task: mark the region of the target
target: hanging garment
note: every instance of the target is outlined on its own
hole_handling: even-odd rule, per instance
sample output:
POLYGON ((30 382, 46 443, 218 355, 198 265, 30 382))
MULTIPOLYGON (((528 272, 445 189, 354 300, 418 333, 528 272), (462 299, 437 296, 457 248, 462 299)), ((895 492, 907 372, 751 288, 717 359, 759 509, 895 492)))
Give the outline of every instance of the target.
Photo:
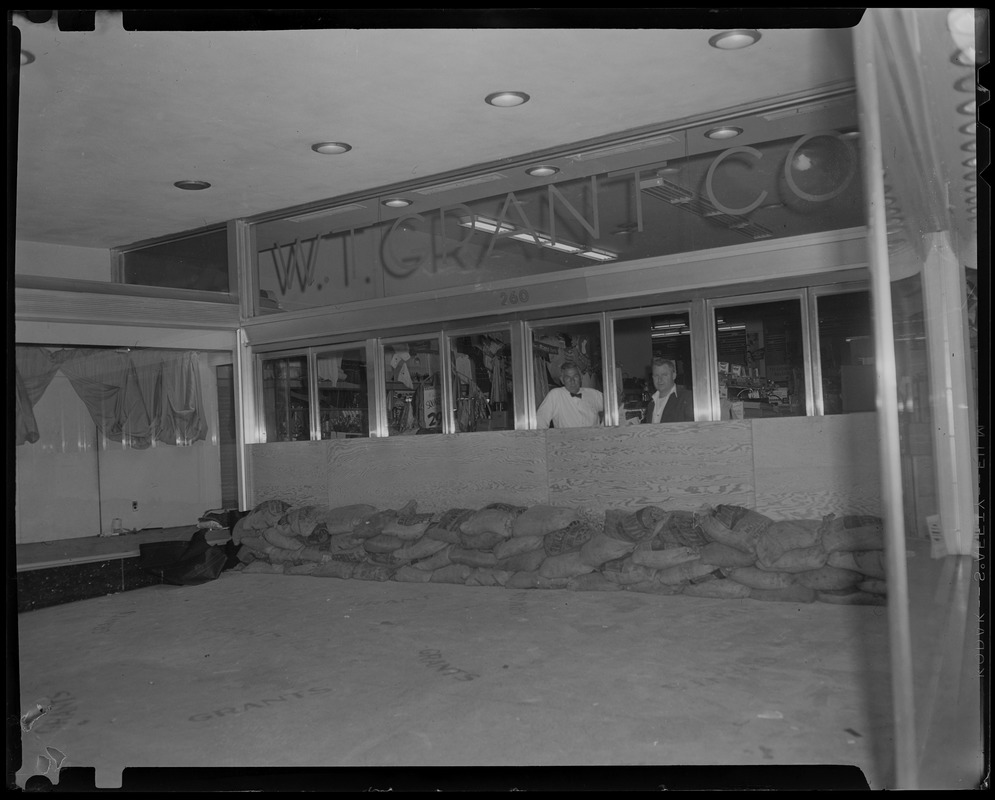
POLYGON ((17 345, 15 351, 15 398, 16 404, 15 441, 16 445, 37 442, 40 437, 33 409, 49 385, 57 370, 57 366, 45 348, 17 345))

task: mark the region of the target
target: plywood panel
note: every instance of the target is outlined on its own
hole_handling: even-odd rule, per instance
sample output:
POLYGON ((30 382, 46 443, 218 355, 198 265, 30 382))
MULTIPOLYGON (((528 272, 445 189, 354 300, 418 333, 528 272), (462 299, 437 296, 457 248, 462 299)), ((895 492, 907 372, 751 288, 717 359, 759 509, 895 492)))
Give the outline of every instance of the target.
POLYGON ((816 519, 828 514, 881 514, 877 421, 875 412, 845 415, 752 420, 753 430, 757 510, 775 519, 803 518, 816 519))
POLYGON ((252 465, 254 495, 252 505, 271 499, 281 499, 295 506, 326 503, 328 495, 327 442, 283 442, 251 445, 248 449, 252 465))
POLYGON ((754 500, 752 473, 753 459, 750 422, 745 421, 637 425, 620 428, 554 429, 547 432, 550 502, 601 510, 609 508, 635 508, 658 504, 664 508, 693 510, 707 504, 727 503, 752 507, 754 500))
POLYGON ((445 435, 430 435, 329 442, 326 450, 328 483, 326 501, 332 506, 366 502, 381 508, 399 508, 412 499, 417 501, 419 511, 440 511, 456 507, 478 508, 493 502, 503 502, 526 506, 548 502, 544 433, 536 431, 508 431, 445 435))

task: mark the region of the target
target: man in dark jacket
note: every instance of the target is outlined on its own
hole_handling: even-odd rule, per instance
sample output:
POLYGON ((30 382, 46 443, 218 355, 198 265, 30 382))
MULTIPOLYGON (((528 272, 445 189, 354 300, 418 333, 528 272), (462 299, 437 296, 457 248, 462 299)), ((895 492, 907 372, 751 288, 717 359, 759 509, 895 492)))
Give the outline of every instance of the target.
POLYGON ((694 421, 694 407, 692 391, 676 386, 676 366, 673 361, 661 358, 654 358, 652 365, 652 379, 657 391, 653 395, 644 413, 642 423, 694 421))

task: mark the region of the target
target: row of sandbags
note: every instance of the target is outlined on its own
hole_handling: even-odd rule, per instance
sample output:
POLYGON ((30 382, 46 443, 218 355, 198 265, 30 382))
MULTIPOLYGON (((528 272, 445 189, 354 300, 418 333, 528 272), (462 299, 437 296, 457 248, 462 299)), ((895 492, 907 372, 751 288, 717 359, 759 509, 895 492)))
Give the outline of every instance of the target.
POLYGON ((498 502, 479 509, 456 508, 440 513, 418 513, 414 500, 398 510, 381 510, 369 505, 293 507, 280 500, 263 502, 234 526, 233 533, 245 571, 408 582, 437 582, 470 585, 608 591, 626 590, 649 593, 806 602, 881 604, 885 599, 883 534, 879 518, 862 516, 827 517, 820 520, 774 521, 750 509, 726 505, 695 511, 668 511, 652 505, 633 511, 612 509, 597 517, 577 509, 545 505, 522 507, 498 502))

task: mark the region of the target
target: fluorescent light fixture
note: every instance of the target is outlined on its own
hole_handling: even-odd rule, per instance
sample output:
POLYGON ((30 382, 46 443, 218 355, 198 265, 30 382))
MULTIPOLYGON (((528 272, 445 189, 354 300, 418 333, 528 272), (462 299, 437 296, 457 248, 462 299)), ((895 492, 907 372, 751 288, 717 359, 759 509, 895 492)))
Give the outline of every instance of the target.
POLYGON ((347 152, 352 149, 351 145, 341 142, 319 142, 311 146, 312 150, 320 154, 341 154, 347 152))
POLYGON ((721 332, 728 332, 732 331, 745 330, 746 328, 745 324, 730 324, 732 325, 720 326, 716 329, 721 332))
POLYGON ((618 258, 618 254, 613 252, 597 248, 590 248, 586 249, 581 246, 562 241, 555 241, 547 234, 540 232, 532 233, 528 231, 524 231, 505 223, 485 217, 475 215, 471 218, 463 217, 458 221, 460 226, 491 234, 505 234, 516 240, 602 262, 611 261, 618 258))

